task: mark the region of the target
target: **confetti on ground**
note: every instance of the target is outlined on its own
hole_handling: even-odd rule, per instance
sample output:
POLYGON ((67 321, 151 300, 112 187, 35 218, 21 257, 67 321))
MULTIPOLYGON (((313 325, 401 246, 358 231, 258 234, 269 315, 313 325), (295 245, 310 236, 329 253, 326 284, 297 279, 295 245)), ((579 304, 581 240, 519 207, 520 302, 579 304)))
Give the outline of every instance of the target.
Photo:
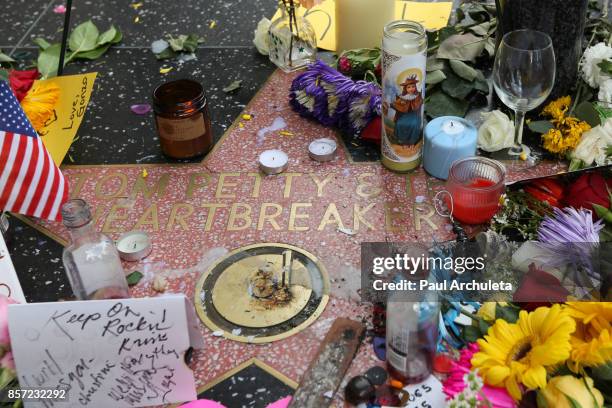
POLYGON ((66 7, 62 4, 63 5, 58 5, 54 7, 53 12, 56 14, 65 14, 66 12, 66 7))
POLYGON ((152 108, 150 104, 135 104, 130 106, 131 111, 136 114, 139 115, 144 115, 150 112, 152 108))
POLYGON ((159 72, 162 74, 166 74, 174 69, 172 68, 174 67, 164 67, 160 68, 159 72))
POLYGON ((216 24, 216 20, 215 22, 214 20, 210 22, 209 27, 211 29, 215 27, 217 23, 216 24))
POLYGON ((282 136, 293 136, 294 134, 292 132, 283 130, 278 133, 282 136))
POLYGON ((248 121, 252 119, 252 115, 248 114, 243 114, 242 117, 242 119, 248 121))
POLYGON ((130 4, 130 7, 134 9, 135 10, 137 10, 144 5, 143 4, 142 2, 136 2, 138 3, 134 3, 130 4))
POLYGON ((243 122, 239 122, 239 124, 238 124, 240 129, 243 129, 244 127, 244 126, 243 122))
POLYGON ((148 177, 148 173, 146 169, 143 169, 142 172, 142 177, 144 178, 148 177))
POLYGON ((139 23, 140 19, 139 15, 138 17, 137 15, 134 19, 135 24, 136 23, 139 23))

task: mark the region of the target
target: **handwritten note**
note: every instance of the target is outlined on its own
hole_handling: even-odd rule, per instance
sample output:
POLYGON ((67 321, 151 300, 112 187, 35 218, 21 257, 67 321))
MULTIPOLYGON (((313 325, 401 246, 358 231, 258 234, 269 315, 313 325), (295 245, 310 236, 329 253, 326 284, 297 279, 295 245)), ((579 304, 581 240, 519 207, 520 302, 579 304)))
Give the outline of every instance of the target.
MULTIPOLYGON (((433 30, 441 28, 447 25, 453 2, 434 2, 436 3, 425 2, 396 0, 395 9, 395 17, 398 19, 408 19, 420 22, 425 28, 433 30)), ((306 18, 312 25, 317 35, 317 46, 322 49, 336 51, 335 24, 335 4, 334 0, 325 0, 320 4, 308 10, 302 7, 297 9, 297 14, 306 18)), ((272 18, 273 20, 280 16, 280 10, 278 10, 272 18)))
POLYGON ((9 330, 20 386, 25 387, 66 390, 67 400, 40 400, 35 402, 25 401, 25 407, 141 407, 193 400, 197 398, 193 373, 184 362, 184 354, 190 345, 196 348, 203 346, 192 306, 183 295, 174 295, 154 298, 44 303, 9 306, 9 330))
POLYGON ((0 232, 0 294, 11 298, 20 303, 26 303, 26 301, 12 261, 2 234, 0 232))
POLYGON ((445 395, 443 392, 442 384, 435 376, 431 375, 421 383, 408 385, 403 389, 408 393, 409 397, 408 402, 405 408, 442 408, 446 406, 445 399, 445 395))
POLYGON ((97 73, 88 73, 78 75, 62 76, 35 82, 51 82, 57 84, 60 89, 60 96, 53 115, 39 132, 42 140, 57 166, 59 166, 62 162, 67 153, 69 148, 73 141, 84 116, 93 88, 94 81, 96 77, 97 73))

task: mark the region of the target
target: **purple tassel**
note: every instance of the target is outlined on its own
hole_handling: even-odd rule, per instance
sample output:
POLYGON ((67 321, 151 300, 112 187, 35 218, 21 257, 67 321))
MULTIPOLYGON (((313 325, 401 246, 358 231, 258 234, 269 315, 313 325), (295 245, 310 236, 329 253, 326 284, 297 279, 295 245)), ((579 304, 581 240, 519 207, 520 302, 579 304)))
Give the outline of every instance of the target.
POLYGON ((374 84, 364 81, 354 81, 340 73, 323 62, 319 60, 311 65, 306 71, 295 78, 290 89, 290 103, 294 110, 302 116, 315 119, 326 126, 336 126, 353 135, 359 134, 363 129, 376 115, 380 115, 381 107, 381 89, 374 84))

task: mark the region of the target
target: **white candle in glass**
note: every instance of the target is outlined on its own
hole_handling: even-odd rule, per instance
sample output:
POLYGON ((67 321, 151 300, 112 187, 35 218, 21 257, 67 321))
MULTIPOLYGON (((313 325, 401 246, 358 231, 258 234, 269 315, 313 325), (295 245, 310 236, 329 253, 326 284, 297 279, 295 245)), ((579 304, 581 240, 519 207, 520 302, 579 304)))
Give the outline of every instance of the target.
POLYGON ((395 0, 335 0, 336 32, 336 46, 337 54, 340 55, 342 51, 358 48, 367 48, 380 47, 382 39, 384 26, 390 21, 395 20, 395 0))

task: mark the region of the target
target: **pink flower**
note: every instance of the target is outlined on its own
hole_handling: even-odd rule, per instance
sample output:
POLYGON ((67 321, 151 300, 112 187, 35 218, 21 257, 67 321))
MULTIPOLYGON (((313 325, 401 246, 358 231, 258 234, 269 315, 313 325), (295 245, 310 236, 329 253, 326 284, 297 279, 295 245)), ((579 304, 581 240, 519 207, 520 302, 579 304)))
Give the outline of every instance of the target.
MULTIPOLYGON (((479 346, 475 343, 470 343, 465 348, 460 351, 460 357, 459 361, 454 361, 452 369, 448 377, 444 382, 444 392, 450 400, 456 395, 460 393, 465 389, 466 385, 464 381, 464 376, 472 370, 471 360, 473 355, 479 351, 479 346)), ((513 400, 505 389, 486 385, 482 388, 482 392, 491 403, 494 408, 515 408, 516 406, 513 400)))
POLYGON ((66 7, 62 4, 61 4, 54 7, 53 12, 56 14, 64 14, 66 11, 66 7))
POLYGON ((4 369, 9 369, 14 371, 15 369, 15 364, 12 352, 8 351, 4 355, 0 361, 0 367, 4 369))
POLYGON ((0 346, 6 349, 10 348, 10 339, 8 325, 8 305, 16 303, 13 299, 0 295, 0 346))

